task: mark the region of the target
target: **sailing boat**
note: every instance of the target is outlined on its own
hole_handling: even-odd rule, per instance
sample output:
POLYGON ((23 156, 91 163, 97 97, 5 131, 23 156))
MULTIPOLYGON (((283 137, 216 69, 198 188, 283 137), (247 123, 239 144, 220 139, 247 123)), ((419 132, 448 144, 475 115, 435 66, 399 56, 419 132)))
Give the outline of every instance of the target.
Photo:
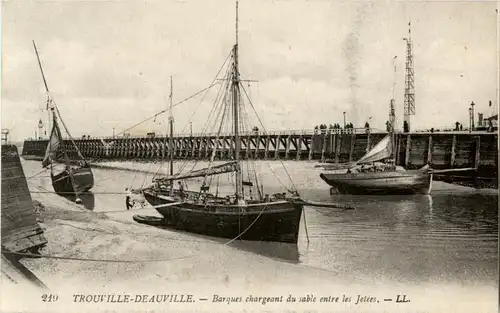
POLYGON ((431 192, 432 174, 428 165, 416 170, 406 170, 402 167, 396 166, 391 158, 393 155, 393 141, 391 140, 393 136, 390 134, 385 137, 359 160, 344 173, 321 173, 320 176, 327 184, 333 187, 332 193, 336 191, 342 194, 378 194, 385 195, 408 194, 427 194, 431 192), (382 160, 386 161, 386 163, 376 163, 382 160))
POLYGON ((79 197, 80 194, 91 189, 94 184, 94 179, 90 164, 85 159, 79 150, 62 119, 58 109, 50 94, 35 42, 33 40, 33 44, 44 83, 47 95, 47 109, 50 109, 52 117, 52 129, 44 158, 42 161, 42 167, 46 168, 50 167, 52 184, 55 192, 59 194, 68 195, 74 195, 77 203, 83 202, 79 197), (73 149, 68 149, 64 142, 58 120, 61 120, 61 123, 69 137, 73 149), (71 163, 68 153, 74 149, 77 151, 76 163, 74 156, 71 163), (59 163, 62 159, 63 163, 59 163))
MULTIPOLYGON (((234 142, 231 148, 235 160, 214 166, 215 153, 218 147, 214 145, 208 167, 197 170, 191 170, 185 173, 173 173, 172 159, 169 174, 154 180, 152 185, 141 190, 145 198, 163 217, 163 222, 171 225, 180 230, 217 237, 256 241, 271 241, 291 243, 297 244, 300 223, 303 212, 304 201, 299 198, 297 192, 289 190, 291 194, 283 193, 278 193, 271 196, 263 194, 256 174, 252 175, 247 164, 247 180, 243 180, 243 166, 240 157, 241 148, 240 129, 244 124, 240 117, 242 91, 246 92, 241 84, 240 73, 238 67, 238 1, 236 7, 236 42, 230 53, 232 61, 227 68, 225 78, 221 79, 224 96, 217 97, 220 104, 219 114, 221 121, 218 127, 217 137, 219 137, 229 114, 232 113, 232 123, 225 124, 232 128, 234 142), (231 193, 225 196, 219 195, 219 183, 221 174, 229 174, 234 184, 231 193), (199 191, 188 191, 180 187, 174 190, 175 180, 181 187, 181 182, 195 177, 203 179, 199 191), (213 177, 218 177, 217 181, 216 194, 209 193, 213 177), (254 195, 257 188, 258 195, 254 195)), ((172 144, 169 151, 172 152, 172 144)), ((172 118, 170 125, 172 129, 172 118)))
MULTIPOLYGON (((430 193, 432 184, 432 169, 427 165, 417 170, 407 170, 395 164, 394 146, 395 118, 395 95, 394 90, 395 82, 394 80, 393 91, 393 95, 389 107, 389 134, 385 137, 370 150, 360 159, 353 164, 349 164, 346 173, 321 173, 320 178, 325 181, 328 185, 332 186, 331 193, 337 192, 344 194, 380 194, 384 195, 407 194, 426 194, 430 193)), ((394 74, 396 74, 396 67, 394 62, 394 74)))

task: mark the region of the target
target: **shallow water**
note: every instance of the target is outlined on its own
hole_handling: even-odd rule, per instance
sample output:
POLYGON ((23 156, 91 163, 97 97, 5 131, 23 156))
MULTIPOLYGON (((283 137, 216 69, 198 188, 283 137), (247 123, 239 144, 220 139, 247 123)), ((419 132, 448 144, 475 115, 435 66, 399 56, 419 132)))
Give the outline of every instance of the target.
MULTIPOLYGON (((496 286, 498 274, 498 197, 495 191, 477 191, 472 189, 438 182, 434 183, 432 194, 427 196, 356 196, 342 195, 330 196, 328 187, 318 176, 319 170, 314 168, 314 163, 304 162, 286 162, 288 172, 302 196, 317 201, 333 201, 354 206, 355 210, 347 211, 308 207, 301 228, 298 245, 263 243, 234 242, 231 247, 284 262, 322 269, 334 273, 341 280, 350 281, 354 276, 356 281, 366 282, 415 284, 428 283, 474 284, 496 286)), ((96 212, 120 211, 125 209, 124 187, 136 187, 148 184, 153 175, 128 171, 94 168, 95 186, 90 194, 83 196, 84 208, 96 212)), ((291 185, 279 161, 257 162, 256 169, 263 181, 266 193, 280 192, 282 184, 291 185)), ((109 162, 104 165, 158 172, 159 164, 109 162)), ((45 174, 32 179, 38 190, 52 191, 50 178, 45 174)), ((23 161, 26 175, 30 176, 39 171, 39 162, 23 161)), ((181 235, 194 240, 215 243, 223 242, 218 239, 190 234, 181 235)), ((231 179, 220 183, 220 190, 227 190, 231 179)), ((193 179, 188 185, 192 188, 200 182, 193 179)), ((163 165, 159 171, 166 171, 167 166, 163 165)), ((173 230, 162 230, 168 233, 177 233, 173 230)), ((197 169, 206 165, 198 163, 197 169)))

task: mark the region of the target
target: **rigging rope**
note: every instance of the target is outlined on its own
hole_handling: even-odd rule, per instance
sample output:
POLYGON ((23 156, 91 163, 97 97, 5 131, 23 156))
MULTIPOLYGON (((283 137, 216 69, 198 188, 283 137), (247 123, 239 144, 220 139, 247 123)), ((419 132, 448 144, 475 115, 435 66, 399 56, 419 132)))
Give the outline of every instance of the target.
MULTIPOLYGON (((107 259, 85 258, 52 255, 42 254, 25 253, 6 251, 2 250, 2 253, 21 256, 37 258, 59 259, 63 260, 80 261, 94 262, 113 263, 149 263, 166 262, 176 260, 191 258, 201 254, 202 253, 197 253, 178 257, 162 259, 131 260, 115 259, 107 259)), ((265 205, 258 215, 254 220, 244 231, 239 233, 237 236, 226 242, 221 245, 225 246, 230 244, 239 238, 247 232, 255 223, 260 217, 265 210, 269 206, 265 205)))
MULTIPOLYGON (((188 163, 187 160, 186 161, 182 167, 181 168, 180 172, 182 172, 184 170, 188 163)), ((197 162, 195 162, 192 167, 190 171, 192 171, 195 167, 197 164, 197 162)), ((223 88, 221 87, 219 90, 217 97, 218 98, 219 98, 220 92, 223 88)), ((219 129, 219 131, 218 135, 217 133, 216 141, 216 143, 219 137, 220 131, 219 129)), ((210 119, 207 119, 207 124, 205 125, 208 126, 209 120, 210 119)), ((222 69, 221 67, 218 74, 219 74, 222 69)), ((226 94, 223 99, 223 103, 226 96, 226 94)), ((205 127, 203 131, 203 133, 206 129, 206 127, 205 127)), ((217 107, 217 103, 214 107, 215 108, 217 107)), ((228 88, 229 84, 228 86, 225 88, 228 88)), ((225 80, 226 82, 228 81, 226 80, 225 80)), ((222 109, 222 104, 221 107, 222 109)), ((216 100, 218 100, 217 98, 216 100)), ((227 59, 226 60, 227 62, 227 59)), ((219 113, 220 115, 220 112, 219 113)), ((217 118, 216 119, 217 121, 217 118)), ((223 118, 222 119, 223 121, 223 118)))
MULTIPOLYGON (((119 136, 132 129, 152 119, 156 116, 160 115, 170 110, 166 109, 165 109, 137 123, 130 127, 115 135, 115 136, 119 136)), ((203 92, 220 83, 216 82, 218 83, 214 83, 207 87, 190 96, 179 102, 173 105, 172 108, 182 104, 193 98, 197 96, 203 92)), ((100 156, 90 161, 90 163, 98 162, 104 158, 103 156, 100 156)))
MULTIPOLYGON (((200 103, 197 108, 192 114, 190 118, 184 127, 181 133, 182 134, 191 122, 194 115, 200 107, 203 101, 208 93, 208 89, 206 93, 205 93, 200 101, 200 103)), ((217 79, 217 78, 224 67, 228 60, 231 55, 231 53, 229 53, 226 57, 223 63, 215 76, 212 81, 212 85, 217 79)), ((182 164, 181 163, 180 169, 177 171, 180 175, 187 165, 187 160, 182 164)), ((207 120, 207 125, 208 123, 210 118, 216 106, 214 106, 211 111, 207 120)), ((215 102, 216 104, 219 98, 220 92, 223 88, 221 87, 218 92, 215 102)), ((164 163, 162 163, 153 177, 154 178, 156 177, 161 168, 163 164, 164 163)), ((191 172, 193 170, 197 163, 197 161, 195 161, 193 167, 191 168, 191 172)), ((202 132, 202 134, 205 130, 205 128, 202 132)), ((170 156, 171 158, 174 156, 170 156)))
MULTIPOLYGON (((256 115, 261 125, 266 133, 267 133, 267 131, 258 114, 257 113, 255 108, 244 87, 242 87, 243 90, 248 99, 250 104, 256 115)), ((280 158, 279 160, 283 167, 293 187, 295 192, 298 194, 298 190, 295 185, 282 160, 280 158)))
POLYGON ((56 111, 62 124, 68 135, 70 140, 75 148, 78 155, 78 156, 86 162, 86 160, 81 153, 79 149, 73 139, 73 138, 70 133, 68 128, 67 128, 65 123, 61 116, 60 112, 58 109, 58 107, 54 100, 51 97, 51 100, 53 103, 56 111))
POLYGON ((26 180, 32 179, 33 178, 43 173, 44 173, 44 172, 49 170, 49 168, 44 168, 43 170, 31 176, 26 178, 26 180))

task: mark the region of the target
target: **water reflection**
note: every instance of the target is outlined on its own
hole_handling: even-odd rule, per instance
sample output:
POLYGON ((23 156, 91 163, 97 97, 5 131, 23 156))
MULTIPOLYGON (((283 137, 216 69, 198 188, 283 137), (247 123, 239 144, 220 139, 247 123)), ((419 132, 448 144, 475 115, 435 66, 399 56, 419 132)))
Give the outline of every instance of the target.
POLYGON ((230 244, 230 246, 242 250, 258 254, 263 256, 282 260, 291 263, 299 263, 299 252, 297 244, 284 243, 274 242, 262 242, 248 241, 236 240, 230 244))
MULTIPOLYGON (((80 194, 79 197, 82 201, 81 205, 86 209, 90 211, 93 211, 95 207, 95 197, 93 192, 91 191, 87 191, 80 194)), ((76 202, 76 196, 73 194, 58 194, 61 196, 67 199, 72 202, 76 202)))
MULTIPOLYGON (((299 252, 297 244, 282 243, 276 242, 266 242, 246 241, 237 239, 227 244, 230 247, 241 250, 261 255, 262 256, 277 259, 291 263, 299 263, 299 252)), ((231 239, 212 237, 178 230, 171 226, 160 225, 155 223, 156 224, 146 224, 148 226, 188 235, 195 240, 198 239, 201 241, 209 241, 220 244, 225 244, 231 239)))
POLYGON ((479 233, 490 233, 498 228, 498 196, 477 194, 467 195, 468 196, 456 195, 443 195, 438 198, 439 206, 435 213, 438 216, 449 223, 457 226, 464 227, 479 233))

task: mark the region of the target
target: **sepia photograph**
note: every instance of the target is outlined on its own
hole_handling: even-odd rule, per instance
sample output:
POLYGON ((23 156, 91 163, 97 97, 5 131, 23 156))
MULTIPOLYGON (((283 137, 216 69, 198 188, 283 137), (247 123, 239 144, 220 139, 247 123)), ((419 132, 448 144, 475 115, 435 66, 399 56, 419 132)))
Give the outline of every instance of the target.
POLYGON ((500 1, 182 0, 3 0, 1 4, 1 241, 0 312, 452 312, 491 313, 499 311, 498 146, 500 1))

